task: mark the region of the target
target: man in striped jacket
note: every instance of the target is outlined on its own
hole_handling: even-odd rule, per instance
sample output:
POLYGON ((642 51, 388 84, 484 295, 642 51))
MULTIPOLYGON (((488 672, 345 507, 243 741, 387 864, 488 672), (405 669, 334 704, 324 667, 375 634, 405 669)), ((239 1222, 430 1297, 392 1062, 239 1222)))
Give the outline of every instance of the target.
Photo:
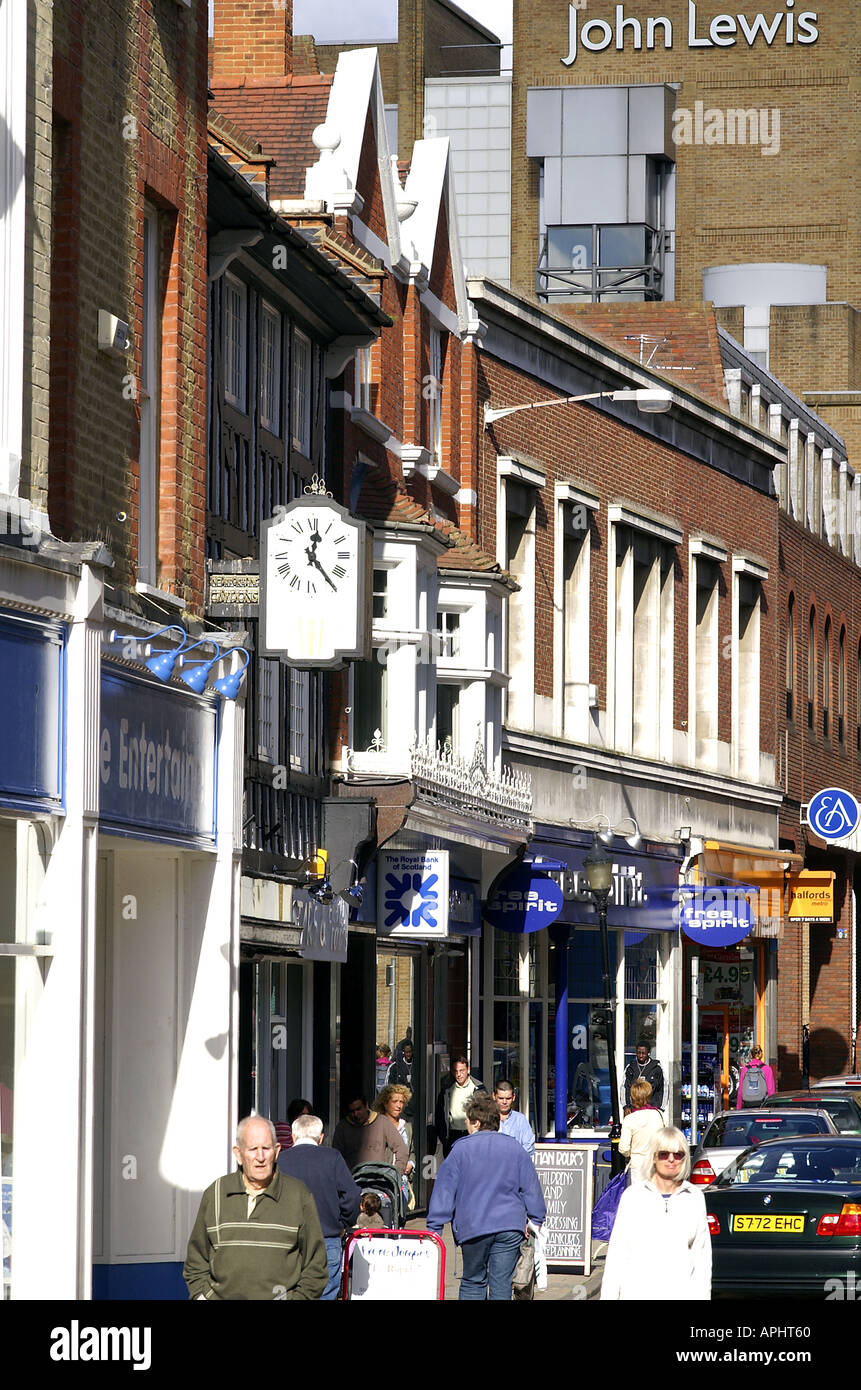
POLYGON ((191 1299, 218 1300, 319 1300, 328 1282, 327 1254, 315 1202, 307 1186, 275 1168, 279 1147, 272 1123, 256 1115, 239 1121, 234 1151, 239 1171, 218 1179, 204 1193, 189 1244, 183 1273, 191 1299))

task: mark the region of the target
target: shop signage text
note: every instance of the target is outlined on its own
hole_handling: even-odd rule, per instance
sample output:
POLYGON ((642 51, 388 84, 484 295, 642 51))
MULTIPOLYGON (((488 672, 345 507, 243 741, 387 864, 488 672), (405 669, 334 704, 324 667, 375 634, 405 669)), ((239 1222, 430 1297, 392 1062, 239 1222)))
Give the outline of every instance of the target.
POLYGON ((101 728, 99 745, 100 797, 100 818, 103 822, 186 838, 212 838, 214 830, 214 778, 217 716, 215 706, 198 701, 169 689, 156 689, 148 683, 123 674, 103 671, 101 686, 101 728))
MULTIPOLYGON (((742 13, 717 15, 710 19, 699 19, 695 0, 689 0, 686 39, 688 49, 723 49, 739 46, 753 47, 760 37, 768 47, 781 43, 787 46, 814 44, 820 35, 817 26, 818 12, 804 11, 796 14, 790 3, 786 9, 770 16, 759 12, 750 17, 742 13)), ((614 22, 596 18, 582 18, 583 6, 571 3, 568 7, 568 53, 560 62, 569 67, 576 62, 579 51, 602 52, 612 47, 618 52, 629 48, 636 52, 655 49, 658 44, 666 51, 674 47, 673 21, 665 16, 650 16, 642 19, 626 14, 624 4, 616 4, 614 22)))
POLYGON ((485 919, 493 926, 510 933, 527 934, 540 930, 556 921, 563 907, 563 895, 559 884, 544 874, 524 864, 507 873, 499 882, 484 911, 485 919))
POLYGON ((378 895, 378 932, 382 935, 415 939, 441 939, 447 937, 449 920, 449 851, 430 851, 381 851, 378 857, 377 891, 378 895))
MULTIPOLYGON (((642 906, 645 901, 643 872, 632 865, 614 863, 612 869, 612 881, 609 899, 609 903, 617 907, 642 906)), ((576 901, 591 904, 592 898, 585 870, 565 870, 560 877, 564 901, 576 901)))
POLYGON ((740 886, 736 888, 708 887, 680 891, 679 919, 682 931, 692 940, 702 945, 720 947, 735 944, 748 935, 752 927, 753 915, 750 896, 758 891, 740 886))
POLYGON ((337 896, 328 904, 315 901, 305 889, 293 889, 293 923, 302 929, 302 956, 308 960, 343 962, 347 961, 349 908, 345 900, 337 896))

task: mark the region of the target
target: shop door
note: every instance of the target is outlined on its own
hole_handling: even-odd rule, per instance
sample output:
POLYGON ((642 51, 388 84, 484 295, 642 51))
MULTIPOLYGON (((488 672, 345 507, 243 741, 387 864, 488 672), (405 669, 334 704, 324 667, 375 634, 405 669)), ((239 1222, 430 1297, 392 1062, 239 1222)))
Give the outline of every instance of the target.
POLYGON ((432 1062, 426 1027, 428 1012, 425 996, 428 988, 427 956, 423 948, 392 948, 388 943, 379 942, 376 954, 376 1026, 375 1093, 379 1094, 385 1084, 393 1082, 407 1086, 412 1096, 402 1115, 408 1129, 413 1167, 411 1182, 417 1205, 424 1205, 424 1185, 428 1174, 423 1171, 423 1160, 427 1150, 427 1132, 433 1106, 432 1077, 428 1072, 432 1062))
POLYGON ((755 1039, 757 1003, 757 949, 762 943, 745 943, 722 949, 700 948, 700 968, 703 984, 699 1023, 701 1041, 712 1040, 717 1044, 717 1062, 719 1070, 719 1094, 715 1095, 718 1108, 733 1108, 737 1101, 740 1066, 749 1059, 750 1049, 755 1039))

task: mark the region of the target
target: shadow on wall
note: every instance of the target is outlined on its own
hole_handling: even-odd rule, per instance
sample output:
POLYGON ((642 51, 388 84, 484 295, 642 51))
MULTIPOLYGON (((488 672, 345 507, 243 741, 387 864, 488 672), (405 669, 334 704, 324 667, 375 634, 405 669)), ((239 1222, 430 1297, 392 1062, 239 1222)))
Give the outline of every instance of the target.
POLYGON ((841 1074, 846 1071, 849 1058, 849 1047, 847 1039, 833 1029, 825 1028, 812 1028, 810 1034, 810 1076, 812 1081, 827 1076, 841 1074))

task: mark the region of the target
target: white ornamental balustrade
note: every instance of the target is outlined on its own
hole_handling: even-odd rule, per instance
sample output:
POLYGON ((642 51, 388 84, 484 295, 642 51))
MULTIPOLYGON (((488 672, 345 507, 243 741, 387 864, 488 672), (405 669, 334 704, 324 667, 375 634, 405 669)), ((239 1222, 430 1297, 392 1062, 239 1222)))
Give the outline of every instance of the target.
POLYGON ((449 741, 440 747, 429 740, 422 744, 414 744, 410 750, 411 776, 422 799, 464 814, 516 825, 530 821, 532 810, 532 794, 531 779, 528 774, 506 770, 499 776, 487 770, 482 741, 477 741, 471 758, 467 759, 455 754, 449 741))

